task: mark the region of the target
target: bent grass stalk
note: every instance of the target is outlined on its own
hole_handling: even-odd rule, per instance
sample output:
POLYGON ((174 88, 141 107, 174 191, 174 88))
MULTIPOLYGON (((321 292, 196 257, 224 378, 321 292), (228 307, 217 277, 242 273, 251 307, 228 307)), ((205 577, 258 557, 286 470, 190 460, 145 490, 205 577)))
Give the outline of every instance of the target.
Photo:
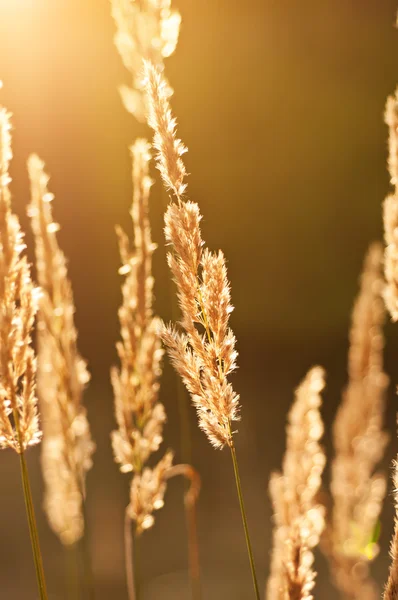
POLYGON ((189 571, 190 575, 192 600, 201 600, 202 596, 201 577, 197 523, 197 500, 200 492, 201 484, 201 480, 197 471, 190 464, 178 464, 170 468, 165 474, 165 479, 169 479, 173 477, 181 475, 186 479, 189 486, 184 495, 185 512, 188 543, 189 571))
MULTIPOLYGON (((191 483, 184 496, 184 500, 188 538, 189 568, 191 583, 192 600, 201 600, 202 596, 201 589, 200 564, 197 528, 197 522, 196 507, 201 485, 200 477, 196 470, 187 464, 178 464, 167 469, 164 474, 163 479, 166 481, 176 476, 182 475, 191 483)), ((133 524, 127 507, 125 514, 124 527, 125 559, 126 577, 129 600, 138 600, 139 594, 139 581, 137 553, 137 538, 133 532, 133 524)))

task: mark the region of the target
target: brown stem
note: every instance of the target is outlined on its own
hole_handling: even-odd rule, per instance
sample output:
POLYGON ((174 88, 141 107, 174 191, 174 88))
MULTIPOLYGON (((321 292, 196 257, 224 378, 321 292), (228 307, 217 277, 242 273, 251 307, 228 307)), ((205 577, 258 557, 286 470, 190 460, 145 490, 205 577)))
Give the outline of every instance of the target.
POLYGON ((181 475, 190 481, 190 488, 185 492, 184 499, 185 511, 188 541, 189 569, 191 582, 191 588, 192 600, 201 600, 202 596, 201 587, 201 577, 198 539, 197 520, 197 500, 200 492, 201 482, 200 477, 196 470, 191 466, 187 464, 181 464, 173 466, 167 470, 164 477, 167 479, 181 475))
POLYGON ((126 578, 127 582, 128 596, 129 600, 136 600, 135 582, 134 563, 134 546, 132 528, 132 522, 128 514, 128 509, 126 509, 125 515, 124 530, 125 552, 125 558, 126 578))

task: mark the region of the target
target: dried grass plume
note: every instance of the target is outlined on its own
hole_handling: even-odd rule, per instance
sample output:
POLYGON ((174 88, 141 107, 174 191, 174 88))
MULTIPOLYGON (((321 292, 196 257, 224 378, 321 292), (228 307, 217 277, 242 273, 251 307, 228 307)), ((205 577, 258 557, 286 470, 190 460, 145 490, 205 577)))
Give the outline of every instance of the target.
POLYGON ((388 165, 391 184, 394 188, 393 193, 388 196, 385 201, 383 206, 384 232, 386 245, 385 254, 385 276, 387 284, 384 295, 386 305, 393 321, 398 321, 398 88, 393 96, 390 96, 387 100, 385 115, 385 121, 389 129, 389 139, 388 146, 389 150, 388 159, 388 165))
POLYGON ((163 351, 161 347, 160 333, 161 321, 153 315, 153 295, 152 254, 156 246, 152 241, 148 215, 148 202, 152 181, 149 176, 150 146, 146 140, 138 139, 131 148, 133 164, 133 200, 131 212, 134 229, 134 249, 130 247, 129 239, 120 227, 117 228, 122 266, 119 271, 125 278, 122 288, 123 303, 119 310, 122 340, 116 344, 121 366, 113 369, 111 374, 115 400, 115 412, 118 429, 111 434, 115 459, 122 472, 133 472, 128 513, 136 525, 137 534, 153 525, 153 511, 162 507, 165 488, 163 474, 172 465, 172 453, 168 451, 153 470, 146 465, 150 455, 158 450, 163 439, 163 427, 166 417, 163 405, 158 401, 159 381, 163 351))
POLYGON ((44 164, 35 154, 28 159, 28 168, 31 185, 31 202, 29 209, 35 241, 37 274, 42 293, 40 303, 38 333, 38 387, 43 424, 42 466, 45 485, 45 508, 51 526, 64 544, 73 544, 82 537, 84 530, 83 508, 86 475, 92 464, 92 457, 95 447, 91 437, 85 409, 82 403, 84 389, 90 378, 85 362, 77 350, 77 334, 74 322, 75 309, 71 284, 67 272, 66 259, 58 244, 56 235, 59 225, 53 221, 51 204, 54 197, 47 189, 49 178, 44 169, 44 164))
POLYGON ((154 130, 154 146, 157 151, 157 165, 167 189, 171 190, 176 201, 169 204, 165 217, 165 236, 172 249, 168 256, 168 262, 177 286, 179 303, 182 312, 181 333, 171 325, 163 328, 163 337, 173 364, 187 388, 198 413, 199 425, 216 449, 227 445, 232 446, 232 422, 238 419, 239 399, 228 380, 228 376, 236 367, 235 338, 229 326, 229 316, 233 309, 230 300, 230 289, 223 252, 213 253, 204 247, 200 229, 201 215, 197 204, 184 199, 186 170, 181 157, 186 149, 176 135, 176 122, 172 115, 168 99, 169 95, 167 83, 155 66, 146 61, 145 66, 145 80, 149 103, 149 124, 154 130))
POLYGON ((35 390, 36 384, 36 359, 31 343, 31 338, 40 290, 33 285, 27 260, 23 253, 25 246, 18 219, 11 211, 9 164, 12 157, 10 113, 0 106, 0 448, 13 448, 18 453, 22 453, 31 445, 37 444, 41 439, 35 390))
POLYGON ((275 515, 274 544, 271 562, 271 573, 268 583, 267 596, 268 600, 313 600, 312 592, 316 575, 313 565, 313 549, 318 543, 324 527, 324 507, 318 503, 316 498, 320 487, 322 474, 326 460, 324 452, 319 443, 324 430, 320 413, 321 393, 325 385, 323 368, 313 367, 296 391, 296 398, 288 416, 287 435, 287 446, 283 462, 282 473, 273 473, 270 482, 270 491, 275 515))
POLYGON ((371 245, 365 259, 358 296, 353 309, 348 366, 349 382, 335 420, 333 431, 334 445, 336 454, 331 468, 331 489, 333 501, 332 515, 325 538, 325 549, 329 556, 336 585, 349 599, 373 600, 379 597, 377 588, 369 575, 369 563, 378 553, 377 541, 374 536, 386 490, 386 477, 375 470, 383 455, 389 437, 383 429, 383 420, 388 379, 383 370, 383 354, 384 344, 383 327, 385 319, 385 310, 382 296, 384 285, 382 273, 383 261, 383 250, 380 244, 371 245))

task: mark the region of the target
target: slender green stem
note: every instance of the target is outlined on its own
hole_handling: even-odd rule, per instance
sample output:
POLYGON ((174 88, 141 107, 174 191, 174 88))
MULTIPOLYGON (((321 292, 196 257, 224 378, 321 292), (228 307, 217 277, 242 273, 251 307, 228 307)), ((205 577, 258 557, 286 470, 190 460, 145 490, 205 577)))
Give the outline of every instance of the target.
POLYGON ((243 497, 238 464, 235 447, 231 435, 231 442, 230 447, 234 471, 237 491, 245 535, 247 548, 250 564, 252 576, 256 599, 260 600, 259 588, 258 585, 254 560, 252 548, 249 533, 246 514, 243 497))
POLYGON ((31 489, 25 455, 22 449, 19 455, 20 459, 21 474, 25 503, 26 511, 29 528, 31 542, 36 572, 37 582, 40 596, 40 600, 48 600, 43 566, 37 527, 32 496, 31 489))

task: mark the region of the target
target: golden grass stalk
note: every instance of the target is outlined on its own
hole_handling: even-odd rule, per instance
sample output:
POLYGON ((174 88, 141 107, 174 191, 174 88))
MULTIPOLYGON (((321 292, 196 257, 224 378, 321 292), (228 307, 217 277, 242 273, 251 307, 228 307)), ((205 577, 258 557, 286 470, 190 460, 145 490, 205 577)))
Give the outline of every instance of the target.
MULTIPOLYGON (((169 450, 153 469, 146 465, 150 456, 159 449, 163 438, 163 425, 166 419, 164 407, 158 400, 159 382, 163 352, 160 337, 161 321, 153 315, 153 295, 152 254, 156 246, 152 243, 148 214, 148 201, 152 181, 149 176, 150 146, 146 140, 138 139, 131 148, 133 163, 133 200, 131 213, 134 229, 134 250, 130 246, 128 237, 121 228, 117 228, 122 266, 118 271, 126 277, 122 287, 123 303, 119 310, 122 340, 116 344, 121 366, 112 369, 111 376, 115 400, 115 414, 118 427, 112 434, 112 442, 115 460, 123 473, 133 472, 130 490, 130 501, 126 514, 135 527, 135 536, 139 536, 154 523, 153 512, 163 506, 163 499, 166 487, 164 476, 172 464, 173 454, 169 450)), ((127 560, 127 571, 130 600, 136 596, 132 584, 135 578, 131 575, 132 563, 127 560)), ((126 537, 126 557, 132 550, 132 540, 126 537)))
POLYGON ((287 446, 283 461, 282 473, 273 473, 270 480, 270 492, 274 508, 275 527, 274 532, 274 546, 271 561, 271 571, 267 588, 267 599, 272 600, 313 600, 312 592, 316 575, 313 565, 313 550, 318 543, 324 527, 324 507, 316 501, 326 460, 324 452, 319 443, 324 430, 320 412, 322 399, 320 394, 324 387, 324 370, 319 367, 313 367, 309 372, 296 391, 296 398, 288 416, 287 435, 287 446))
POLYGON ((384 294, 385 303, 393 321, 398 321, 398 88, 393 96, 388 97, 385 112, 385 121, 389 129, 389 140, 388 145, 389 149, 388 162, 388 166, 391 183, 394 189, 392 193, 385 200, 383 207, 384 233, 386 245, 385 254, 385 277, 387 283, 384 294))
MULTIPOLYGON (((389 146, 388 165, 391 183, 394 189, 393 193, 386 198, 383 208, 385 240, 386 244, 385 255, 385 275, 387 283, 384 295, 385 303, 393 321, 398 321, 398 87, 394 95, 389 97, 386 104, 385 121, 389 128, 389 146)), ((390 548, 390 552, 392 560, 389 573, 389 577, 383 595, 384 600, 398 600, 398 491, 398 462, 395 462, 394 469, 395 503, 396 513, 395 518, 394 533, 390 548)))
POLYGON ((259 598, 259 593, 241 486, 232 430, 232 422, 238 419, 239 399, 228 380, 228 375, 236 368, 235 338, 228 324, 231 311, 230 290, 223 253, 212 253, 203 247, 200 229, 201 215, 197 204, 184 199, 186 170, 181 156, 187 150, 176 135, 176 122, 172 115, 168 99, 170 94, 168 86, 156 65, 145 60, 144 65, 145 83, 148 96, 149 112, 148 123, 154 131, 154 146, 157 151, 157 163, 166 189, 171 191, 176 201, 170 203, 165 216, 165 236, 173 251, 168 256, 168 262, 177 286, 179 303, 182 313, 182 332, 177 331, 173 325, 163 327, 163 340, 166 345, 172 362, 188 390, 198 413, 199 425, 215 448, 223 448, 226 444, 230 448, 256 597, 259 598))
POLYGON ((371 245, 365 259, 360 284, 360 290, 353 309, 348 366, 349 381, 334 423, 333 432, 335 455, 331 470, 331 489, 333 501, 332 516, 325 535, 325 550, 329 558, 336 586, 345 597, 351 600, 375 600, 380 596, 377 587, 369 574, 369 564, 378 553, 376 530, 383 500, 386 492, 386 477, 375 470, 383 455, 389 437, 383 430, 383 420, 388 379, 383 370, 383 355, 384 343, 383 328, 385 313, 383 298, 384 282, 382 274, 383 262, 383 248, 377 243, 371 245))
POLYGON ((18 219, 11 211, 9 164, 12 157, 10 114, 0 106, 0 448, 11 448, 19 454, 23 489, 39 592, 41 600, 47 600, 47 593, 33 502, 25 455, 27 448, 40 442, 41 434, 39 424, 36 393, 36 360, 31 340, 39 293, 32 283, 29 266, 23 253, 25 246, 18 219))
MULTIPOLYGON (((179 13, 171 8, 171 0, 111 0, 112 14, 116 23, 117 31, 114 38, 115 44, 125 66, 128 70, 132 78, 132 87, 122 86, 119 89, 123 103, 127 111, 134 115, 141 122, 145 122, 147 113, 147 103, 142 80, 142 60, 150 60, 160 68, 163 68, 164 59, 174 52, 178 40, 181 18, 179 13)), ((181 454, 184 461, 191 462, 191 440, 188 407, 184 389, 177 379, 177 398, 179 409, 181 436, 181 454)), ((175 302, 172 302, 173 312, 175 308, 175 302)))
POLYGON ((37 155, 32 155, 27 162, 31 186, 31 202, 29 209, 35 241, 37 275, 42 291, 38 320, 38 387, 43 423, 42 467, 45 484, 45 496, 44 505, 50 525, 65 546, 74 545, 83 536, 85 524, 84 520, 85 482, 87 473, 92 465, 92 457, 95 447, 91 437, 85 409, 82 403, 84 389, 90 378, 86 366, 77 349, 77 334, 74 322, 75 309, 71 285, 67 272, 66 259, 58 244, 56 235, 59 225, 53 221, 51 203, 54 197, 47 189, 49 178, 44 169, 44 164, 37 155))
POLYGON ((126 68, 130 73, 132 78, 132 87, 124 85, 119 88, 123 103, 127 111, 134 115, 141 122, 145 122, 147 110, 141 75, 142 67, 142 60, 150 60, 156 65, 162 68, 164 59, 174 52, 178 40, 181 18, 178 12, 170 8, 171 0, 111 0, 112 15, 116 23, 117 31, 114 40, 118 51, 126 68))

